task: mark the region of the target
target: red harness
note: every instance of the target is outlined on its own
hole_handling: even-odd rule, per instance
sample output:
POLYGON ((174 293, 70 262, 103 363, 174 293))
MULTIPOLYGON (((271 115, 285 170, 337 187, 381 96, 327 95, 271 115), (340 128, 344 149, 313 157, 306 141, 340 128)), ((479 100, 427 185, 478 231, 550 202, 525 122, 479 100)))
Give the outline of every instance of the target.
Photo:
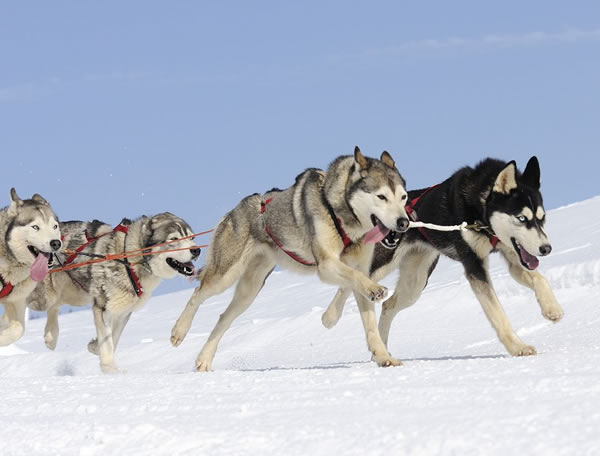
POLYGON ((0 291, 0 299, 10 295, 13 290, 13 285, 9 282, 5 281, 3 277, 0 274, 0 284, 2 285, 2 289, 0 291))
MULTIPOLYGON (((128 226, 119 223, 111 232, 107 232, 95 237, 89 237, 87 230, 85 232, 86 242, 77 248, 72 254, 67 257, 63 266, 72 263, 83 250, 100 238, 112 232, 121 232, 127 235, 128 231, 128 226)), ((123 263, 135 293, 139 298, 143 293, 143 289, 139 277, 132 268, 127 258, 126 258, 121 262, 123 263)), ((64 240, 64 236, 62 236, 60 240, 64 240)))
MULTIPOLYGON (((277 246, 285 253, 297 262, 307 266, 316 266, 316 262, 310 262, 303 259, 291 251, 285 249, 280 241, 274 235, 265 223, 265 230, 266 232, 277 246)), ((342 239, 344 246, 344 251, 352 242, 351 240, 343 229, 340 218, 336 217, 331 206, 327 205, 330 215, 339 234, 342 239)), ((266 207, 274 198, 270 198, 261 203, 260 214, 264 214, 266 207)))
MULTIPOLYGON (((415 210, 415 206, 422 197, 431 190, 439 186, 439 183, 433 186, 428 188, 422 193, 408 202, 405 208, 406 212, 413 221, 418 221, 417 214, 415 210)), ((500 242, 498 236, 491 234, 489 238, 490 243, 495 250, 498 243, 500 242)), ((435 245, 432 241, 424 227, 417 228, 422 235, 427 241, 433 245, 435 245)))

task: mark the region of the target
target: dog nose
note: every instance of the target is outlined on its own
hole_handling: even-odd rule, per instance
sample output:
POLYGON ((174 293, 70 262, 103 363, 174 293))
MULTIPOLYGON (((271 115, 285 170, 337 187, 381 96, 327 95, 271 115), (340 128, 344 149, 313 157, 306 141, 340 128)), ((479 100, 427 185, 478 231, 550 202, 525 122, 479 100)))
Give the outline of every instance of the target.
POLYGON ((540 254, 543 256, 550 254, 552 250, 552 248, 550 244, 544 244, 546 245, 542 245, 539 250, 540 250, 540 254))
POLYGON ((201 252, 201 250, 200 248, 196 248, 194 249, 190 249, 190 251, 194 260, 198 258, 201 252))
POLYGON ((408 219, 404 217, 401 217, 397 219, 397 231, 402 232, 404 232, 408 230, 409 226, 409 221, 408 219))
POLYGON ((56 239, 55 239, 50 241, 50 247, 55 251, 56 251, 60 249, 62 245, 62 243, 60 240, 56 239))

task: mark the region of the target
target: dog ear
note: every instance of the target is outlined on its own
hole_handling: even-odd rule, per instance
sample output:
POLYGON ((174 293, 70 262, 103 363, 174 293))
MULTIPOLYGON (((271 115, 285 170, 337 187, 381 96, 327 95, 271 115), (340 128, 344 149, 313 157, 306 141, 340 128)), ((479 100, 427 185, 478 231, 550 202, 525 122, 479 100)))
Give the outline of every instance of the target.
POLYGON ((47 200, 37 193, 33 195, 31 199, 39 203, 44 205, 49 206, 49 204, 47 200))
POLYGON ((16 215, 18 211, 18 208, 22 206, 23 205, 23 201, 21 199, 17 194, 15 188, 11 188, 10 193, 11 201, 10 205, 8 209, 8 214, 12 217, 16 215))
POLYGON ((532 156, 528 162, 524 172, 523 171, 522 178, 523 182, 528 185, 537 190, 539 190, 540 186, 540 171, 539 162, 536 156, 532 156))
POLYGON ((383 151, 380 158, 383 163, 388 166, 392 168, 397 170, 395 163, 395 162, 392 157, 387 151, 383 151))
POLYGON ((494 184, 493 189, 494 192, 504 194, 509 194, 511 190, 515 189, 517 188, 516 173, 516 162, 513 160, 499 173, 494 184))
POLYGON ((368 166, 368 162, 361 152, 358 146, 355 146, 354 153, 354 159, 357 166, 358 164, 358 170, 362 177, 366 177, 366 171, 368 166))

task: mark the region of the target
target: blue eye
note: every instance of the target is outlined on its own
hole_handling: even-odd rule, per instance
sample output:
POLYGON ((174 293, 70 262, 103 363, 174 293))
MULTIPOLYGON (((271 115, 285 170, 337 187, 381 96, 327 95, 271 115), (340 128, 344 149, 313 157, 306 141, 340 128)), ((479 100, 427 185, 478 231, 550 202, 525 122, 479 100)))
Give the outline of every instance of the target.
POLYGON ((527 220, 527 218, 523 215, 518 216, 517 218, 521 223, 525 223, 527 220))
POLYGON ((39 231, 40 227, 37 225, 33 225, 32 228, 33 229, 36 231, 39 231))

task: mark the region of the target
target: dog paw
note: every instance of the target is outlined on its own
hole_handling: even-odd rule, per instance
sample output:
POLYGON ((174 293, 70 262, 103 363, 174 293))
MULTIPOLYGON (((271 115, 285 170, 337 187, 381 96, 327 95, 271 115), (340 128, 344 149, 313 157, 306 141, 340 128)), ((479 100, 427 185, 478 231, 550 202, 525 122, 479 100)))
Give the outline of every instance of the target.
POLYGON ((561 320, 564 315, 562 308, 558 307, 554 308, 543 311, 542 314, 545 318, 555 323, 561 320))
POLYGON ((387 288, 376 283, 373 283, 373 285, 367 288, 367 292, 365 295, 369 300, 373 302, 375 301, 379 301, 387 297, 388 292, 387 288))
POLYGON ((334 307, 333 309, 329 309, 325 312, 323 314, 321 318, 322 323, 325 328, 330 329, 337 324, 341 316, 341 313, 338 313, 336 309, 334 307))
POLYGON ((48 333, 44 335, 44 340, 45 344, 49 350, 55 350, 57 343, 57 339, 52 336, 52 334, 48 333))
POLYGON ((122 374, 126 372, 127 371, 119 369, 116 365, 112 364, 101 364, 100 367, 103 373, 106 374, 122 374))
POLYGON ((211 371, 211 361, 206 359, 198 358, 200 359, 197 359, 195 367, 197 372, 207 372, 211 371))
POLYGON ((537 353, 536 349, 532 346, 527 345, 524 345, 517 347, 510 353, 514 356, 532 356, 537 354, 537 353))
POLYGON ((189 329, 189 324, 187 327, 178 320, 172 330, 170 340, 171 344, 175 347, 178 347, 183 341, 189 329))
POLYGON ((387 367, 402 366, 403 364, 401 361, 390 356, 389 356, 379 359, 375 359, 375 362, 381 367, 387 367))
POLYGON ((97 340, 98 339, 94 339, 89 342, 87 347, 89 352, 97 356, 99 355, 97 340))

